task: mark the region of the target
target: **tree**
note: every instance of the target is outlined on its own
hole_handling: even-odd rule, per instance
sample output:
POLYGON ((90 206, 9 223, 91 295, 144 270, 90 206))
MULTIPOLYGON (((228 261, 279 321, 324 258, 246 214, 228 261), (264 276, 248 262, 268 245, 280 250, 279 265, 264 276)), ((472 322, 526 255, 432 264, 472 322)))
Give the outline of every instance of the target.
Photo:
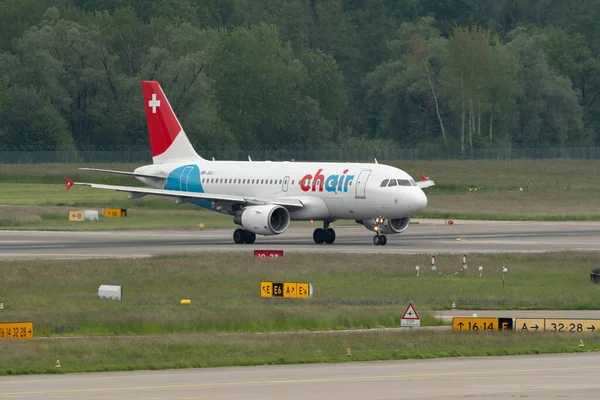
POLYGON ((317 50, 318 51, 307 51, 299 58, 307 71, 306 94, 319 102, 320 113, 323 117, 331 122, 337 120, 347 107, 347 98, 344 83, 344 79, 342 74, 339 70, 333 57, 317 50))
POLYGON ((470 149, 474 148, 473 136, 482 137, 482 119, 487 117, 489 121, 489 143, 493 142, 493 126, 495 118, 501 119, 514 100, 514 92, 516 85, 516 65, 513 59, 496 37, 492 37, 490 32, 479 27, 466 28, 457 26, 448 42, 448 57, 444 73, 446 77, 443 81, 447 96, 450 100, 450 105, 460 117, 461 135, 461 151, 465 152, 465 125, 468 131, 468 144, 470 149))
MULTIPOLYGON (((446 40, 440 36, 434 25, 434 18, 424 17, 417 23, 403 23, 397 33, 397 38, 389 42, 391 59, 379 66, 367 76, 367 82, 370 100, 380 104, 375 112, 378 116, 378 127, 388 131, 397 130, 396 126, 403 125, 405 129, 405 141, 412 133, 419 136, 408 140, 418 142, 429 137, 431 129, 427 122, 431 116, 430 112, 433 107, 437 130, 435 135, 441 138, 444 146, 448 149, 450 145, 443 119, 443 111, 440 104, 440 85, 439 81, 442 61, 445 57, 446 40), (419 110, 424 113, 415 117, 415 110, 419 110)), ((400 139, 397 133, 390 136, 400 139)))
POLYGON ((0 126, 2 145, 19 146, 25 145, 42 146, 47 148, 68 149, 73 149, 73 142, 64 120, 49 99, 37 89, 12 86, 8 91, 8 96, 10 100, 6 102, 0 111, 0 121, 4 121, 0 126))
POLYGON ((577 93, 572 89, 570 79, 558 75, 548 66, 543 49, 545 37, 538 33, 531 33, 524 28, 517 28, 509 34, 510 41, 507 45, 508 49, 518 62, 519 68, 518 76, 519 88, 516 99, 516 110, 515 117, 512 122, 513 140, 514 144, 521 147, 542 146, 563 146, 569 144, 585 143, 586 139, 582 121, 582 110, 577 100, 577 93))
POLYGON ((302 72, 301 66, 294 61, 290 47, 285 45, 279 39, 276 26, 261 23, 248 29, 238 28, 220 33, 220 46, 216 53, 215 61, 211 68, 210 77, 215 80, 216 93, 221 105, 220 113, 222 120, 229 124, 236 139, 244 149, 255 148, 262 143, 277 146, 284 146, 290 138, 286 128, 290 122, 292 113, 298 101, 298 87, 302 72))

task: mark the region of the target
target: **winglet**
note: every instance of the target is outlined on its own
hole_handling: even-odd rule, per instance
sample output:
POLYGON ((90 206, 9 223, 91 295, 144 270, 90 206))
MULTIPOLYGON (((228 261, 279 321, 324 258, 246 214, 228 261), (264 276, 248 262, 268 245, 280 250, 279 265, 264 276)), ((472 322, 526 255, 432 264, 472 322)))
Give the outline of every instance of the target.
POLYGON ((421 177, 422 181, 428 181, 429 179, 425 176, 422 174, 421 173, 421 177))
POLYGON ((74 184, 74 182, 69 179, 69 178, 65 176, 64 179, 66 182, 66 190, 69 190, 74 184))

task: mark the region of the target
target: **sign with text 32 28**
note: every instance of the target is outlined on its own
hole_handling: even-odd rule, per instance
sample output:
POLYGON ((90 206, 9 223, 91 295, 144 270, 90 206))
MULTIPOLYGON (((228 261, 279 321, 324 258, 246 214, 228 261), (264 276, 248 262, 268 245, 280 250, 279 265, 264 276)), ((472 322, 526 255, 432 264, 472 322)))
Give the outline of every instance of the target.
POLYGON ((31 340, 34 338, 33 326, 33 322, 0 322, 0 338, 9 338, 31 340))

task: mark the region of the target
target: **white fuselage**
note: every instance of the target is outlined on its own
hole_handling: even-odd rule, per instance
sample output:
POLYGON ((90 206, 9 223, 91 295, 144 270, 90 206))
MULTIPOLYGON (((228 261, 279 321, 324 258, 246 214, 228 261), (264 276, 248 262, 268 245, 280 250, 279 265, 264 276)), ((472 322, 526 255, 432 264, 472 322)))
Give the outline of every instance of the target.
MULTIPOLYGON (((146 165, 137 169, 136 173, 165 176, 167 180, 156 180, 140 177, 139 180, 156 188, 243 196, 249 198, 292 199, 302 201, 303 207, 290 213, 291 220, 326 220, 349 219, 361 220, 379 217, 390 218, 401 218, 408 217, 423 210, 427 204, 427 197, 410 175, 400 169, 381 164, 369 163, 284 162, 257 161, 222 161, 194 160, 187 163, 183 162, 146 165), (383 180, 394 180, 395 186, 382 186, 383 180)), ((235 214, 235 210, 219 208, 218 203, 197 204, 218 211, 235 214)))

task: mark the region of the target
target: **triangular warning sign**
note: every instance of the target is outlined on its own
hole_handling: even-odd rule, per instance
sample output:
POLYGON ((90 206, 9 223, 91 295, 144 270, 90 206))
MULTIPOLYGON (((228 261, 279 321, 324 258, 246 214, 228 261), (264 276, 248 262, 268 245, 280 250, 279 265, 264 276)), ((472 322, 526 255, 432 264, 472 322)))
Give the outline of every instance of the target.
POLYGON ((406 309, 402 317, 402 319, 411 320, 418 320, 420 319, 411 301, 406 309))

